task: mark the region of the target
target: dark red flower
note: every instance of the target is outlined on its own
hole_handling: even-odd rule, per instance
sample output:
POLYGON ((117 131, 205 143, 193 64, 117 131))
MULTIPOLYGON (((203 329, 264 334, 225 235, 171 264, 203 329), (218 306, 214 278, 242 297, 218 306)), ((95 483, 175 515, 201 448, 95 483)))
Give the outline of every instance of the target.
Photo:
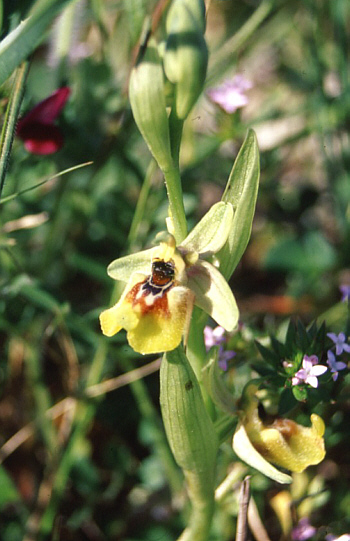
POLYGON ((58 151, 63 146, 63 136, 60 129, 53 124, 60 113, 66 102, 71 90, 67 87, 62 87, 57 90, 47 98, 38 104, 22 118, 19 121, 17 127, 17 136, 23 140, 25 148, 31 153, 41 155, 47 155, 58 151))

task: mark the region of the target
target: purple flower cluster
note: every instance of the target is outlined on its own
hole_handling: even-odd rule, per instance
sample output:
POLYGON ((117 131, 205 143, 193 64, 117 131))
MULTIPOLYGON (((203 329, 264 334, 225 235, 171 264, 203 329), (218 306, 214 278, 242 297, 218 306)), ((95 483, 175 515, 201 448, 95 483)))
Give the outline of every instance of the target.
MULTIPOLYGON (((302 367, 295 374, 292 379, 292 385, 308 384, 314 388, 318 388, 318 377, 325 373, 328 369, 327 367, 318 363, 319 359, 316 355, 304 355, 302 362, 302 367)), ((327 352, 327 363, 334 381, 336 381, 340 371, 347 368, 347 364, 342 361, 337 361, 336 356, 340 355, 344 352, 350 353, 350 344, 347 343, 347 339, 344 333, 340 332, 337 336, 335 333, 328 333, 327 336, 334 342, 335 354, 330 348, 327 352)))
POLYGON ((340 333, 337 335, 334 333, 328 333, 327 336, 334 342, 335 346, 335 355, 331 349, 327 351, 327 363, 329 367, 332 374, 333 380, 336 381, 339 375, 339 371, 347 368, 347 364, 341 361, 336 361, 336 356, 341 355, 344 351, 348 353, 350 352, 350 345, 346 343, 346 337, 344 333, 340 333))
POLYGON ((225 330, 222 326, 218 326, 214 329, 207 325, 204 329, 204 340, 206 349, 208 352, 210 348, 214 346, 219 346, 218 364, 222 370, 226 371, 228 367, 228 361, 233 358, 236 354, 234 351, 230 350, 225 351, 223 346, 227 340, 225 336, 225 330))

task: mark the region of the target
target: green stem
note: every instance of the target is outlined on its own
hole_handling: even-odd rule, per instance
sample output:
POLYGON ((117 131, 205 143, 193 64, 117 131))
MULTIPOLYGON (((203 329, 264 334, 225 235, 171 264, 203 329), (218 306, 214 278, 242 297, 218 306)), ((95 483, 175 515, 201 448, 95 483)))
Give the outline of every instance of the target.
POLYGON ((208 477, 203 484, 203 478, 199 477, 197 472, 189 471, 184 471, 189 495, 192 505, 191 514, 188 525, 178 539, 178 541, 205 541, 209 538, 210 528, 214 511, 214 492, 212 488, 213 480, 208 477))
POLYGON ((175 167, 174 168, 163 171, 166 185, 171 217, 173 221, 174 232, 175 240, 178 245, 187 237, 187 225, 183 201, 181 182, 179 168, 175 167))
POLYGON ((0 146, 0 199, 4 183, 7 169, 16 127, 17 119, 19 115, 27 75, 29 68, 29 62, 27 61, 21 64, 16 73, 6 113, 1 135, 0 146))
POLYGON ((178 118, 174 109, 173 108, 169 117, 169 127, 171 151, 173 167, 168 169, 163 169, 167 191, 171 216, 173 220, 174 234, 177 244, 181 243, 187 235, 187 225, 184 206, 180 172, 179 163, 179 157, 183 125, 183 121, 178 118))

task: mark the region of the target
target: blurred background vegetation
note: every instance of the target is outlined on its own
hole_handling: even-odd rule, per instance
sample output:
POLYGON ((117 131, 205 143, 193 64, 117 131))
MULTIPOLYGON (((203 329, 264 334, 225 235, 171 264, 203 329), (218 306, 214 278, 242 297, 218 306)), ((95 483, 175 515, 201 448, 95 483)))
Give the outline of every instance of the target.
MULTIPOLYGON (((0 538, 5 541, 25 539, 82 540, 173 540, 184 527, 178 509, 182 508, 181 479, 170 459, 159 418, 157 373, 145 377, 141 369, 132 383, 117 376, 144 366, 155 372, 154 358, 140 359, 126 343, 123 333, 108 341, 100 335, 97 315, 117 297, 118 289, 106 273, 107 264, 121 255, 150 245, 155 233, 164 228, 167 206, 164 184, 134 123, 128 101, 128 78, 145 20, 160 4, 155 0, 82 0, 69 3, 31 59, 22 106, 23 114, 64 84, 72 93, 58 120, 65 144, 56 154, 40 156, 29 153, 19 138, 15 138, 3 192, 4 198, 50 178, 49 182, 0 205, 0 423, 1 427, 0 474, 0 538), (92 161, 89 165, 55 178, 61 170, 92 161), (95 387, 101 381, 110 381, 110 387, 95 387)), ((346 328, 346 304, 340 302, 339 285, 350 284, 350 63, 350 4, 348 0, 212 0, 208 5, 206 40, 211 51, 206 90, 239 73, 252 82, 247 105, 230 115, 210 101, 205 91, 186 123, 181 157, 185 206, 192 226, 221 195, 236 155, 249 126, 256 131, 261 152, 261 184, 251 243, 231 282, 240 307, 243 330, 233 340, 237 355, 231 377, 238 380, 259 355, 253 340, 272 332, 280 336, 289 316, 296 315, 309 324, 316 317, 327 320, 335 333, 346 328)), ((350 531, 349 453, 349 385, 328 412, 328 457, 322 464, 296 477, 292 497, 318 529, 317 539, 350 531)), ((259 512, 272 540, 280 540, 288 530, 280 515, 284 490, 256 473, 252 481, 259 512)), ((233 495, 214 526, 213 540, 226 540, 234 537, 237 501, 233 495)), ((4 2, 2 38, 22 20, 34 2, 4 2)), ((221 481, 234 454, 228 441, 218 470, 221 481)), ((0 88, 0 111, 3 118, 11 86, 11 79, 0 88)), ((238 466, 238 481, 248 469, 238 466)), ((161 37, 163 19, 156 30, 161 37)))

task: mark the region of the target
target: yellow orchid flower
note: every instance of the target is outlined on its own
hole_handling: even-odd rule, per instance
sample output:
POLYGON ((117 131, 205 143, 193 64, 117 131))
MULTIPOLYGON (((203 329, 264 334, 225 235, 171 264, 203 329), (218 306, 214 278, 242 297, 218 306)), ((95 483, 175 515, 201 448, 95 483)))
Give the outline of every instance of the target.
POLYGON ((319 464, 325 456, 325 450, 323 437, 325 429, 324 421, 316 414, 311 414, 311 427, 305 427, 289 419, 278 418, 269 424, 263 422, 260 418, 258 408, 258 400, 255 395, 258 388, 255 384, 248 384, 243 397, 243 408, 244 412, 233 439, 233 449, 240 458, 266 475, 282 483, 290 482, 291 478, 280 472, 269 463, 271 463, 294 472, 301 472, 309 466, 319 464))
POLYGON ((194 303, 205 311, 229 332, 234 329, 238 319, 238 310, 232 291, 218 269, 205 260, 221 249, 225 243, 232 223, 233 211, 230 203, 220 202, 213 206, 181 244, 177 247, 174 238, 171 234, 161 235, 159 246, 115 260, 109 265, 107 272, 112 278, 127 282, 124 292, 116 305, 102 312, 100 318, 102 333, 111 337, 123 328, 127 330, 127 339, 133 349, 141 354, 158 353, 175 349, 188 329, 194 303))

